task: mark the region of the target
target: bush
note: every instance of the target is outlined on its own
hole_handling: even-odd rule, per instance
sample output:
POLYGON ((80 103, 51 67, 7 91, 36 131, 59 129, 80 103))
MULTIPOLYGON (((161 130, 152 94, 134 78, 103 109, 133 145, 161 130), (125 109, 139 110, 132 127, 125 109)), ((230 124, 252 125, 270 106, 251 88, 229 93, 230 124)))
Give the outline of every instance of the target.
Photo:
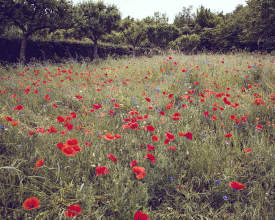
POLYGON ((171 48, 174 49, 189 53, 191 52, 195 52, 196 51, 198 46, 200 42, 200 38, 199 35, 195 34, 191 34, 193 35, 183 35, 179 37, 174 41, 171 42, 170 45, 171 48))

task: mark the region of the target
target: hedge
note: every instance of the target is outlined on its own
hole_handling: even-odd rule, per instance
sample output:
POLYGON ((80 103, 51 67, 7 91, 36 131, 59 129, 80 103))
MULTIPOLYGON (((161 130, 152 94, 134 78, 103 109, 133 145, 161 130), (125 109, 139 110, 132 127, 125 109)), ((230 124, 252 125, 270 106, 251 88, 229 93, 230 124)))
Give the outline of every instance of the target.
MULTIPOLYGON (((81 43, 67 42, 57 41, 59 42, 51 41, 38 41, 28 40, 27 44, 26 53, 26 58, 27 62, 33 60, 37 60, 41 61, 50 60, 54 62, 58 62, 60 60, 72 58, 75 59, 80 60, 84 58, 89 58, 91 61, 93 58, 93 44, 89 43, 81 43)), ((4 62, 13 63, 18 62, 19 58, 21 39, 12 39, 12 40, 0 38, 0 61, 4 62)), ((98 54, 100 58, 105 58, 108 56, 115 56, 132 55, 132 49, 128 47, 124 47, 115 45, 103 45, 99 44, 98 47, 98 54)), ((140 48, 136 50, 136 55, 141 55, 149 53, 150 49, 146 48, 140 48)))

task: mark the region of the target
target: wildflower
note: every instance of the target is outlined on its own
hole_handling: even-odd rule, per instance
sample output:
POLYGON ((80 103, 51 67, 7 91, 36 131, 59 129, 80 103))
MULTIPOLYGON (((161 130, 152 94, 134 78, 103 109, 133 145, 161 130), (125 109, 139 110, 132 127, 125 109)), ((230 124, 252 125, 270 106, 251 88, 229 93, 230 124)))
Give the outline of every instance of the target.
POLYGON ((138 162, 136 160, 132 160, 134 161, 131 161, 130 166, 132 167, 136 166, 138 162))
POLYGON ((224 136, 227 138, 232 137, 232 134, 230 133, 228 133, 224 136))
POLYGON ((159 139, 157 135, 152 135, 152 141, 157 142, 159 139))
POLYGON ((148 153, 146 156, 143 157, 146 158, 150 160, 152 161, 150 162, 156 162, 156 159, 154 155, 148 153))
POLYGON ((229 185, 231 187, 234 189, 239 190, 246 188, 246 186, 241 183, 237 182, 230 182, 229 185))
POLYGON ((45 95, 45 99, 48 101, 50 101, 50 97, 47 93, 47 95, 45 95))
POLYGON ((18 111, 24 108, 24 106, 23 105, 19 105, 15 107, 14 108, 15 112, 17 110, 18 111))
POLYGON ((151 144, 147 144, 147 151, 151 151, 155 150, 155 147, 152 145, 151 144))
POLYGON ((228 200, 228 197, 227 196, 223 196, 223 200, 226 200, 224 201, 228 200))
POLYGON ((80 205, 76 204, 72 204, 74 205, 70 205, 64 213, 65 216, 70 218, 73 217, 77 216, 81 214, 81 209, 80 205))
POLYGON ((44 164, 44 159, 42 158, 38 160, 35 165, 34 170, 35 172, 36 170, 36 169, 43 166, 44 164))
POLYGON ((250 153, 251 151, 252 153, 252 148, 248 148, 246 149, 247 148, 243 149, 243 152, 246 154, 250 153))
POLYGON ((109 159, 114 161, 113 162, 117 163, 115 162, 117 162, 117 158, 112 154, 110 154, 106 157, 109 159))
POLYGON ((263 129, 263 125, 258 124, 256 127, 258 130, 262 130, 263 129))
POLYGON ((137 211, 136 211, 134 215, 133 220, 149 220, 149 216, 141 211, 139 210, 137 211))
POLYGON ((192 140, 192 133, 190 132, 188 132, 185 134, 184 135, 187 139, 192 140))
POLYGON ((132 171, 136 174, 136 178, 139 179, 143 179, 145 176, 146 175, 145 168, 143 167, 134 166, 132 169, 132 171))
POLYGON ((35 209, 40 207, 40 203, 39 205, 40 201, 39 202, 38 198, 35 197, 31 197, 29 198, 24 201, 23 206, 26 210, 30 210, 35 209))
POLYGON ((149 131, 155 131, 155 128, 151 125, 149 125, 145 128, 149 131))
POLYGON ((95 170, 96 172, 96 176, 102 175, 109 174, 108 168, 105 166, 98 166, 98 168, 97 166, 95 170))

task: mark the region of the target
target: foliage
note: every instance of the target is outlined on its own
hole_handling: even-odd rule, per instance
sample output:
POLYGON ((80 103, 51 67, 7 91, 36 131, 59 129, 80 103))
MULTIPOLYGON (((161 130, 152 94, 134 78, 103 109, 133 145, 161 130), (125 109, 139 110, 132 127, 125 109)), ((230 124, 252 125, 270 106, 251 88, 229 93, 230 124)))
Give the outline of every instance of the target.
POLYGON ((83 2, 78 4, 75 9, 75 13, 74 18, 75 16, 74 28, 77 34, 81 38, 86 37, 92 40, 95 44, 94 51, 94 58, 98 57, 97 50, 97 44, 104 34, 111 33, 112 30, 118 29, 119 25, 120 17, 120 13, 117 8, 113 5, 107 6, 102 1, 96 2, 89 1, 83 2))
POLYGON ((170 46, 174 49, 185 52, 186 53, 195 52, 197 50, 200 43, 200 36, 195 34, 191 34, 193 35, 182 35, 179 37, 174 41, 170 43, 170 46))

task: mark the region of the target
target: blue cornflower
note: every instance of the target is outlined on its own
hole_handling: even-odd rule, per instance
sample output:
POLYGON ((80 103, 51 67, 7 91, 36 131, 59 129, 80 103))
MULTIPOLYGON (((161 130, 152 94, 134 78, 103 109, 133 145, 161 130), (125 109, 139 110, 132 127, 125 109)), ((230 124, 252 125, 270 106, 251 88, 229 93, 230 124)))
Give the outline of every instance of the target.
POLYGON ((219 184, 222 182, 220 180, 216 180, 216 183, 219 184))
POLYGON ((228 200, 228 197, 227 196, 223 196, 223 200, 226 200, 224 201, 228 200))
POLYGON ((5 130, 5 127, 3 126, 0 127, 1 130, 5 130))

